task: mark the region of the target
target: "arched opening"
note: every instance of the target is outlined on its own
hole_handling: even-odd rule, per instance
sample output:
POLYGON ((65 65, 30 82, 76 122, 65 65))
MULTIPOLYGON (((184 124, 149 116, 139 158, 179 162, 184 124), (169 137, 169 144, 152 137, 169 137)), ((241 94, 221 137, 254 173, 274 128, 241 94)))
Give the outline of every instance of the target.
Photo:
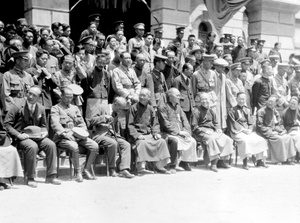
POLYGON ((202 22, 199 24, 198 33, 198 39, 201 39, 202 40, 204 44, 206 44, 206 40, 208 33, 212 31, 212 27, 211 27, 210 23, 206 22, 202 22))

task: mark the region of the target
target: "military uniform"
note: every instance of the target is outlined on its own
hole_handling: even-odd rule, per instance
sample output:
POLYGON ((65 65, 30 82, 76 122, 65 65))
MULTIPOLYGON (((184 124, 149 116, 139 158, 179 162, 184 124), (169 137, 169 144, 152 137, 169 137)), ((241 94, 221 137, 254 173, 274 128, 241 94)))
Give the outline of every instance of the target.
POLYGON ((17 104, 15 105, 22 103, 26 100, 26 95, 30 87, 30 86, 34 85, 34 83, 31 75, 26 72, 26 71, 18 69, 19 68, 15 67, 13 69, 4 73, 3 76, 2 92, 3 96, 1 97, 3 108, 4 106, 4 111, 8 111, 10 108, 12 104, 17 104))
POLYGON ((165 79, 164 75, 161 72, 154 68, 151 73, 154 85, 154 93, 157 107, 164 105, 166 102, 166 93, 168 89, 165 79))
POLYGON ((94 161, 97 155, 98 149, 98 144, 90 138, 82 139, 79 140, 72 135, 72 128, 75 127, 79 127, 87 130, 87 128, 80 111, 78 107, 71 104, 67 107, 60 102, 60 103, 56 105, 51 108, 51 127, 54 133, 53 141, 60 147, 65 149, 70 150, 73 164, 76 173, 79 173, 80 169, 79 162, 79 154, 82 150, 87 151, 86 161, 85 166, 86 169, 90 169, 91 165, 94 161), (63 137, 62 133, 71 134, 71 139, 63 137))

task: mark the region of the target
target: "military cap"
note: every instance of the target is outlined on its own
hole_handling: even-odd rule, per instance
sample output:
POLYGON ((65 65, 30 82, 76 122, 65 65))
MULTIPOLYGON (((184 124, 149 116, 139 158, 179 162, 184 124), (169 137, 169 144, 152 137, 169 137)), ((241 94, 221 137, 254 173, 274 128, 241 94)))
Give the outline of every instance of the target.
POLYGON ((79 127, 74 127, 73 129, 72 127, 73 135, 74 137, 80 140, 83 140, 88 138, 89 134, 90 133, 83 128, 79 127))
POLYGON ((185 27, 177 27, 176 29, 177 33, 181 32, 179 33, 184 33, 184 31, 185 27))
POLYGON ((270 63, 272 62, 268 59, 265 59, 260 62, 261 66, 262 66, 266 63, 270 63))
POLYGON ((269 57, 270 61, 272 59, 277 60, 275 59, 280 59, 279 55, 273 54, 274 55, 270 55, 269 57))
POLYGON ((143 23, 138 23, 133 26, 135 29, 143 29, 144 30, 145 28, 145 24, 143 23))
POLYGON ((223 59, 219 58, 214 60, 214 65, 223 66, 225 67, 229 65, 227 61, 223 59))
POLYGON ((256 42, 257 44, 258 38, 253 38, 255 39, 250 39, 250 45, 254 45, 256 42))
POLYGON ((159 26, 160 27, 157 27, 153 29, 155 33, 158 32, 163 33, 163 27, 159 26))
POLYGON ((15 58, 23 57, 21 58, 25 59, 29 59, 29 51, 25 50, 20 50, 22 51, 17 51, 12 53, 12 57, 15 58))
POLYGON ((285 63, 277 63, 277 68, 279 69, 280 68, 287 69, 291 66, 289 64, 285 63))
POLYGON ((94 14, 92 14, 88 16, 89 20, 92 21, 98 20, 99 22, 100 18, 101 15, 97 13, 94 14))
POLYGON ((72 91, 74 95, 81 95, 83 92, 83 90, 79 85, 75 84, 70 84, 69 86, 68 84, 68 89, 69 87, 72 91))
POLYGON ((92 40, 92 36, 90 35, 88 36, 86 36, 82 38, 79 42, 79 43, 84 44, 92 44, 95 42, 92 40))
POLYGON ((203 56, 203 60, 214 60, 215 59, 215 55, 204 54, 203 56))
POLYGON ((120 21, 116 21, 113 23, 115 27, 121 26, 124 27, 124 21, 122 20, 118 20, 120 21))
POLYGON ((231 65, 230 66, 231 71, 232 70, 236 69, 241 70, 242 68, 241 67, 241 63, 237 62, 239 63, 235 63, 231 65))
POLYGON ((64 61, 74 62, 75 58, 71 55, 65 55, 64 57, 64 61))
POLYGON ((250 64, 250 61, 253 59, 249 57, 243 57, 245 58, 240 58, 239 61, 241 63, 245 63, 250 64))
POLYGON ((21 18, 17 19, 17 24, 19 24, 26 23, 27 25, 27 20, 24 18, 21 18))
POLYGON ((153 37, 155 36, 150 32, 148 32, 144 34, 144 37, 146 37, 150 35, 153 37))
POLYGON ((224 38, 229 39, 231 38, 232 34, 226 34, 228 33, 224 34, 224 38))
POLYGON ((266 40, 257 40, 257 44, 260 45, 264 45, 265 41, 266 40))
POLYGON ((256 49, 254 45, 251 45, 245 50, 250 51, 256 52, 256 49))
POLYGON ((154 60, 163 60, 164 61, 168 59, 167 57, 162 55, 157 54, 154 56, 154 60))
POLYGON ((12 30, 16 31, 16 28, 14 24, 7 24, 5 27, 4 31, 6 32, 10 32, 8 31, 12 30))

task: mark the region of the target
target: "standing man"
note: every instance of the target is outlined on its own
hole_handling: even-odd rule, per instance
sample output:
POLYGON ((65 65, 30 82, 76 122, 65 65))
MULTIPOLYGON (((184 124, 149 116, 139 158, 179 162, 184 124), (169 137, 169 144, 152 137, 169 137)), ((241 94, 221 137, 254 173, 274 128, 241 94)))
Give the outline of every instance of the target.
POLYGON ((57 154, 56 147, 55 143, 45 136, 38 138, 31 138, 28 134, 24 133, 24 128, 28 126, 36 126, 46 129, 47 127, 47 123, 45 111, 44 107, 38 103, 41 93, 41 88, 37 86, 33 86, 29 88, 27 100, 23 103, 19 103, 12 105, 4 120, 4 126, 9 134, 12 138, 16 145, 20 149, 25 150, 25 166, 26 172, 25 174, 28 179, 28 186, 36 188, 37 184, 34 178, 36 177, 36 166, 37 162, 36 159, 38 152, 42 150, 46 153, 46 163, 47 167, 46 176, 46 183, 48 183, 56 185, 60 185, 61 183, 56 177, 57 172, 56 169, 56 158, 57 154))
POLYGON ((269 56, 272 55, 278 55, 279 57, 279 62, 282 63, 282 57, 280 52, 279 51, 281 48, 281 44, 280 42, 276 42, 274 45, 274 48, 270 50, 269 55, 269 56))
POLYGON ((145 27, 146 26, 142 23, 138 23, 134 25, 135 33, 136 31, 136 36, 130 39, 129 38, 128 45, 128 52, 131 53, 133 49, 134 45, 138 44, 138 43, 142 46, 143 46, 145 42, 144 41, 144 37, 143 39, 145 27))
POLYGON ((252 87, 252 97, 253 95, 252 101, 253 111, 255 115, 255 108, 257 112, 258 110, 266 105, 267 101, 271 95, 275 94, 276 96, 277 92, 274 86, 274 79, 269 77, 273 76, 273 70, 271 64, 268 62, 266 62, 262 64, 262 76, 256 80, 255 81, 252 87))
POLYGON ((216 92, 216 82, 217 76, 215 72, 211 69, 213 65, 214 57, 215 59, 214 55, 205 55, 204 54, 203 59, 202 67, 198 70, 192 75, 192 84, 194 98, 195 97, 199 94, 206 92, 209 96, 209 98, 210 108, 214 110, 216 114, 216 103, 217 99, 216 92))
POLYGON ((166 53, 167 58, 165 67, 163 71, 163 72, 166 82, 168 89, 170 89, 172 87, 174 79, 178 76, 179 76, 179 72, 177 68, 174 66, 174 62, 176 58, 175 55, 174 51, 167 51, 167 55, 166 53))
POLYGON ((168 90, 168 89, 164 75, 162 72, 165 68, 166 64, 165 62, 167 59, 167 57, 160 55, 155 55, 154 60, 154 68, 151 73, 154 85, 154 94, 157 107, 164 105, 166 102, 166 93, 168 90))
POLYGON ((145 41, 143 46, 142 47, 141 53, 144 54, 145 58, 145 68, 149 73, 153 68, 153 61, 155 54, 155 52, 151 49, 153 41, 153 34, 149 32, 147 32, 144 36, 144 41, 145 41))
POLYGON ((27 93, 30 87, 34 85, 33 81, 32 76, 25 71, 29 66, 29 56, 28 51, 15 51, 12 55, 15 61, 15 65, 13 69, 8 71, 3 74, 3 81, 1 90, 2 94, 1 98, 4 112, 8 112, 12 105, 19 105, 25 102, 27 93))
POLYGON ((246 49, 244 45, 244 38, 240 36, 239 36, 237 40, 238 45, 233 49, 231 53, 233 61, 233 63, 239 62, 238 61, 239 59, 245 57, 246 57, 246 49))
POLYGON ((145 58, 144 54, 140 54, 142 53, 136 55, 136 63, 133 67, 134 70, 141 84, 141 88, 145 88, 149 89, 151 95, 150 99, 150 103, 152 107, 156 108, 157 107, 156 104, 154 92, 154 85, 151 73, 146 67, 145 69, 145 58))
POLYGON ((225 130, 227 126, 226 121, 227 117, 226 104, 226 82, 225 67, 229 65, 228 64, 226 60, 222 59, 217 59, 214 61, 214 65, 216 76, 217 76, 216 81, 216 94, 217 98, 216 103, 216 117, 221 129, 224 131, 225 130))
POLYGON ((190 34, 188 37, 188 45, 187 47, 182 49, 182 53, 180 58, 179 58, 181 65, 182 67, 184 63, 184 60, 189 53, 197 47, 197 45, 195 43, 196 38, 194 34, 190 34))
POLYGON ((85 95, 84 100, 86 103, 86 111, 84 112, 86 121, 89 121, 94 114, 99 110, 99 106, 104 105, 106 109, 106 114, 112 114, 109 110, 108 101, 108 97, 110 94, 111 81, 111 77, 109 73, 104 69, 106 61, 105 55, 98 54, 96 58, 96 65, 94 69, 87 71, 87 78, 82 80, 81 86, 83 86, 85 95))
POLYGON ((289 86, 287 80, 285 79, 285 75, 289 67, 289 64, 286 64, 280 63, 278 64, 277 65, 277 73, 274 78, 274 86, 276 89, 278 93, 278 98, 279 96, 276 106, 276 110, 281 114, 289 105, 289 101, 291 97, 291 94, 289 86))
POLYGON ((75 138, 72 131, 73 127, 79 127, 87 131, 87 128, 80 111, 78 107, 70 103, 73 99, 73 93, 71 89, 66 87, 61 90, 62 96, 60 103, 56 105, 51 108, 51 127, 54 133, 53 139, 57 146, 70 151, 70 154, 74 168, 77 182, 82 182, 84 178, 89 180, 96 179, 90 174, 89 170, 97 155, 99 148, 96 142, 89 138, 75 138), (87 152, 85 165, 81 173, 81 168, 79 164, 79 152, 87 152))
POLYGON ((268 59, 268 55, 263 51, 263 47, 265 42, 265 40, 258 40, 257 43, 257 55, 258 55, 256 59, 259 62, 264 61, 262 60, 268 59))
POLYGON ((295 74, 288 82, 288 85, 291 91, 291 96, 295 96, 300 99, 300 65, 296 65, 294 66, 295 74))
POLYGON ((185 27, 177 27, 176 30, 176 35, 177 35, 175 39, 173 40, 174 44, 175 42, 179 42, 180 44, 179 49, 181 50, 185 48, 185 43, 183 42, 184 32, 185 27))
POLYGON ((180 106, 186 115, 188 122, 191 123, 192 111, 193 113, 194 105, 194 97, 192 91, 191 79, 190 79, 193 73, 193 67, 191 64, 187 63, 183 65, 182 72, 179 76, 174 79, 173 85, 172 87, 177 89, 180 91, 181 97, 180 102, 180 106))
POLYGON ((121 96, 127 99, 129 105, 138 102, 139 98, 138 96, 140 92, 141 88, 141 84, 134 71, 131 67, 132 60, 130 54, 127 52, 122 52, 120 56, 121 58, 121 62, 120 66, 114 69, 112 73, 112 86, 117 95, 117 96, 121 96))
POLYGON ((191 171, 189 164, 189 162, 197 162, 196 147, 196 143, 195 139, 191 135, 191 128, 185 114, 181 108, 179 104, 180 94, 179 90, 175 88, 170 88, 167 93, 167 102, 164 106, 158 107, 158 115, 162 133, 163 137, 167 138, 169 151, 171 156, 170 168, 170 172, 174 174, 176 173, 175 167, 176 167, 178 160, 178 152, 180 151, 182 155, 180 164, 178 165, 187 171, 191 171))

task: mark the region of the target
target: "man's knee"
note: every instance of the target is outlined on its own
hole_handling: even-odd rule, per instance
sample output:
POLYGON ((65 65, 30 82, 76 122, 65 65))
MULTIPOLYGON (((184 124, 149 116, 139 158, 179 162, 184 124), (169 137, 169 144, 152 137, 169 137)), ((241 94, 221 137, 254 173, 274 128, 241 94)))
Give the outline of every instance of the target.
POLYGON ((65 142, 59 144, 60 147, 64 149, 67 149, 73 152, 78 152, 79 150, 79 148, 77 142, 69 140, 68 140, 64 141, 65 142))

